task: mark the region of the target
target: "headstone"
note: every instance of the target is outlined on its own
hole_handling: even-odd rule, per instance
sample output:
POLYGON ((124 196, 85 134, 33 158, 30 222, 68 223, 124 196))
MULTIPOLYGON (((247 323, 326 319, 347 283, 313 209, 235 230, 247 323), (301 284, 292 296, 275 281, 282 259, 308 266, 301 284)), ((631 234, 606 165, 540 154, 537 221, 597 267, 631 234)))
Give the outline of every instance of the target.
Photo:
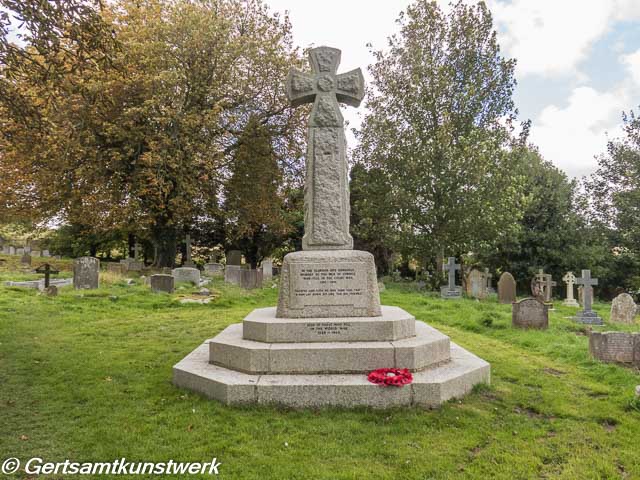
POLYGON ((197 268, 185 267, 180 267, 172 270, 172 275, 175 279, 176 283, 183 282, 189 282, 199 286, 200 282, 200 272, 197 268))
POLYGON ((462 288, 455 285, 455 274, 456 270, 460 270, 461 266, 455 263, 455 257, 449 257, 447 263, 443 265, 443 271, 446 271, 448 275, 448 284, 441 287, 441 298, 462 298, 462 288))
POLYGON ((530 329, 548 329, 548 305, 535 298, 528 298, 512 303, 512 324, 514 327, 530 329))
POLYGON ((632 296, 626 293, 621 293, 620 295, 616 296, 612 302, 611 310, 610 321, 616 323, 633 324, 636 311, 636 305, 632 296))
POLYGON ((563 300, 563 305, 576 307, 579 306, 577 302, 574 297, 574 286, 576 282, 576 278, 574 274, 570 271, 565 274, 562 279, 566 286, 566 297, 564 301, 563 300))
POLYGON ((170 275, 160 274, 154 274, 149 277, 149 283, 152 291, 157 293, 158 292, 173 293, 175 288, 175 280, 174 276, 170 275))
POLYGON ((590 332, 589 337, 589 352, 593 358, 605 362, 632 364, 640 368, 640 333, 622 332, 590 332))
POLYGON ((224 273, 224 267, 222 264, 218 263, 208 263, 204 265, 204 270, 205 274, 207 274, 211 276, 222 276, 224 273))
POLYGON ((492 285, 492 281, 493 275, 489 272, 489 268, 484 268, 484 273, 486 281, 486 290, 487 294, 491 294, 495 293, 495 290, 492 285))
POLYGON ((49 250, 45 249, 46 250, 42 250, 42 257, 50 257, 50 253, 49 250))
POLYGON ((239 286, 241 279, 241 273, 242 267, 238 265, 229 265, 227 264, 224 271, 224 282, 234 284, 239 286))
POLYGON ((44 289, 48 288, 51 284, 50 279, 50 275, 59 273, 59 271, 54 268, 49 264, 45 263, 38 267, 35 271, 37 273, 44 274, 44 289))
POLYGON ((516 301, 516 282, 513 276, 508 272, 504 272, 500 277, 498 284, 498 298, 500 303, 504 304, 508 304, 512 303, 516 301))
POLYGON ((592 310, 593 292, 592 286, 598 285, 598 279, 592 278, 590 270, 582 270, 582 278, 576 279, 576 283, 584 287, 583 294, 584 299, 583 310, 579 311, 574 318, 575 321, 585 324, 601 325, 605 324, 602 319, 596 312, 592 310))
POLYGON ((100 262, 97 258, 91 257, 81 257, 74 260, 73 271, 73 284, 75 289, 95 289, 99 288, 99 278, 100 262))
POLYGON ((21 256, 25 254, 25 249, 22 247, 20 247, 16 249, 15 254, 21 256))
POLYGON ((192 248, 191 243, 191 239, 189 234, 186 234, 185 239, 185 246, 186 258, 184 262, 183 267, 187 267, 194 268, 196 264, 192 261, 191 254, 191 250, 192 248))
POLYGON ((142 262, 132 258, 128 258, 120 261, 121 267, 123 273, 130 272, 141 272, 144 266, 142 262))
POLYGON ((227 265, 231 265, 240 266, 242 262, 242 252, 238 250, 232 250, 226 253, 226 263, 227 265))
POLYGON ((31 265, 32 258, 30 254, 28 253, 26 253, 21 256, 20 263, 23 264, 27 265, 31 265))
POLYGON ((31 256, 34 257, 41 257, 41 251, 39 250, 32 250, 31 252, 31 256))
POLYGON ((484 299, 487 295, 486 286, 486 278, 483 272, 473 269, 469 274, 467 278, 467 291, 470 296, 474 298, 480 299, 484 299))
POLYGON ((118 263, 111 262, 107 263, 107 271, 117 274, 122 274, 123 272, 123 267, 125 267, 125 264, 119 263, 118 263))
POLYGON ((263 259, 261 263, 262 267, 263 277, 263 281, 271 281, 273 277, 273 262, 271 258, 265 258, 267 259, 263 259))
POLYGON ((16 248, 14 246, 10 246, 8 247, 9 249, 9 255, 16 255, 16 248))
POLYGON ((261 269, 240 269, 240 284, 241 288, 248 289, 262 288, 263 277, 263 273, 261 269))

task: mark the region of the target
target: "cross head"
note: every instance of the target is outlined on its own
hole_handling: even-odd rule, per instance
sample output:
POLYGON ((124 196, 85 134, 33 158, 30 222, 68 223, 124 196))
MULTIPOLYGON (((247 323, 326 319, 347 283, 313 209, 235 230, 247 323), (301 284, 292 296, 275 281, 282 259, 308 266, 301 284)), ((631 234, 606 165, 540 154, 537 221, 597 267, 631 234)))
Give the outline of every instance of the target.
POLYGON ((50 286, 50 275, 53 274, 57 274, 60 272, 54 268, 50 265, 50 264, 46 263, 38 267, 35 271, 37 273, 44 274, 45 278, 44 279, 44 287, 47 288, 50 286))

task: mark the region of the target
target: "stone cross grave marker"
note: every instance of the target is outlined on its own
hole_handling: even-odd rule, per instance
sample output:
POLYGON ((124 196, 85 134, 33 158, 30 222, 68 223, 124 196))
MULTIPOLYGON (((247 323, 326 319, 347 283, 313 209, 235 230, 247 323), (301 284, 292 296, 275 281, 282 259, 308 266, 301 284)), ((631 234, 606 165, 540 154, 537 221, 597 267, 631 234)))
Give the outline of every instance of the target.
POLYGON ((492 286, 492 281, 493 275, 489 272, 489 268, 485 268, 484 270, 484 274, 486 281, 486 287, 487 293, 495 293, 495 291, 493 287, 492 286))
POLYGON ((572 306, 576 307, 579 306, 577 302, 574 297, 574 286, 576 282, 576 278, 574 274, 570 271, 565 274, 562 279, 566 286, 566 297, 564 301, 563 300, 563 305, 568 306, 572 306))
POLYGON ((192 247, 191 245, 191 241, 190 234, 186 234, 185 239, 185 245, 186 259, 183 266, 186 267, 195 267, 195 263, 192 261, 191 252, 192 247))
POLYGON ((510 304, 516 301, 516 283, 514 277, 508 272, 504 272, 500 277, 498 284, 498 298, 500 303, 505 304, 510 304))
POLYGON ((448 285, 441 287, 441 298, 461 298, 462 294, 461 287, 456 286, 455 281, 455 272, 461 269, 461 265, 456 263, 455 262, 455 257, 449 257, 447 263, 442 265, 443 271, 448 272, 448 285))
POLYGON ((44 263, 38 267, 35 271, 37 273, 44 274, 44 288, 48 288, 50 285, 50 275, 59 273, 60 272, 47 263, 44 263))
POLYGON ((552 302, 553 294, 553 287, 557 286, 557 283, 552 279, 552 275, 550 274, 545 274, 544 292, 545 298, 545 302, 550 303, 552 302))
POLYGON ((598 316, 597 313, 592 310, 593 292, 592 286, 598 285, 598 278, 591 278, 591 274, 590 270, 582 270, 582 277, 577 279, 576 278, 576 283, 583 286, 584 303, 583 310, 579 311, 574 319, 580 323, 600 325, 604 323, 601 317, 598 316))
POLYGON ((364 97, 364 78, 360 68, 341 74, 336 74, 342 54, 339 49, 322 46, 311 50, 309 54, 313 73, 307 73, 291 70, 287 79, 286 90, 288 98, 294 107, 313 102, 309 123, 306 171, 305 205, 305 231, 303 239, 303 250, 344 250, 353 248, 353 240, 349 232, 349 201, 344 121, 338 102, 357 107, 364 97))

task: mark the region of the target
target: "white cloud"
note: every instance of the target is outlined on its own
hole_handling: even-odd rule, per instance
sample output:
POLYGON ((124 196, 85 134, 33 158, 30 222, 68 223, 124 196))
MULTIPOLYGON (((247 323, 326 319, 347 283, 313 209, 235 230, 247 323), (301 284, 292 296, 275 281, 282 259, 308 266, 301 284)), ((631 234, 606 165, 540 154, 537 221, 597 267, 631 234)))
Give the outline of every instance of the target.
POLYGON ((595 155, 606 151, 607 138, 620 136, 621 112, 629 107, 629 96, 623 88, 613 92, 599 92, 589 87, 578 87, 572 91, 565 109, 552 105, 545 107, 531 129, 531 140, 538 145, 543 156, 564 170, 571 176, 581 176, 591 173, 596 167, 595 155))
POLYGON ((635 52, 627 55, 622 55, 620 60, 626 67, 635 83, 640 87, 640 49, 635 52))
POLYGON ((599 38, 603 36, 616 21, 640 18, 640 2, 636 0, 542 0, 514 0, 510 2, 503 0, 494 0, 489 3, 496 22, 500 28, 500 41, 508 54, 518 59, 518 77, 534 74, 550 77, 559 76, 572 76, 576 74, 580 63, 588 56, 590 48, 599 38))

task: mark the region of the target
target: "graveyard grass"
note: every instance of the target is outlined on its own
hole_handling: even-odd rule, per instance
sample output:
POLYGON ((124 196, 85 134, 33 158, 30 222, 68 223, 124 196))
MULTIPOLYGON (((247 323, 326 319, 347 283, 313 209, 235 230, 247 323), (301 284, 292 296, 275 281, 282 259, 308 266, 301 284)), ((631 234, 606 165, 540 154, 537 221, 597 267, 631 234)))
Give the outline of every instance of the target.
MULTIPOLYGON (((51 461, 110 461, 123 457, 135 461, 209 461, 215 456, 220 463, 220 478, 272 479, 415 479, 640 478, 640 457, 636 454, 640 435, 640 406, 632 400, 634 388, 640 381, 637 371, 616 365, 599 364, 589 359, 585 328, 563 318, 576 310, 558 306, 551 314, 549 331, 521 331, 510 328, 510 308, 495 301, 445 300, 419 292, 406 284, 389 284, 381 295, 384 305, 398 305, 450 336, 452 340, 492 363, 492 386, 479 388, 461 401, 452 401, 435 411, 407 408, 382 411, 327 409, 299 411, 266 406, 228 407, 171 385, 172 366, 207 338, 211 338, 231 323, 238 322, 254 308, 276 304, 277 289, 268 287, 248 293, 216 281, 212 287, 218 298, 209 305, 180 304, 175 299, 192 291, 186 287, 172 295, 151 293, 140 282, 130 287, 118 276, 103 275, 101 289, 81 292, 65 287, 55 299, 39 295, 36 291, 0 286, 0 450, 4 456, 26 459, 36 456, 51 461)), ((0 271, 0 280, 16 279, 6 264, 0 271)), ((596 309, 607 321, 609 304, 595 304, 596 309)), ((604 329, 633 330, 634 326, 608 326, 604 329)))

